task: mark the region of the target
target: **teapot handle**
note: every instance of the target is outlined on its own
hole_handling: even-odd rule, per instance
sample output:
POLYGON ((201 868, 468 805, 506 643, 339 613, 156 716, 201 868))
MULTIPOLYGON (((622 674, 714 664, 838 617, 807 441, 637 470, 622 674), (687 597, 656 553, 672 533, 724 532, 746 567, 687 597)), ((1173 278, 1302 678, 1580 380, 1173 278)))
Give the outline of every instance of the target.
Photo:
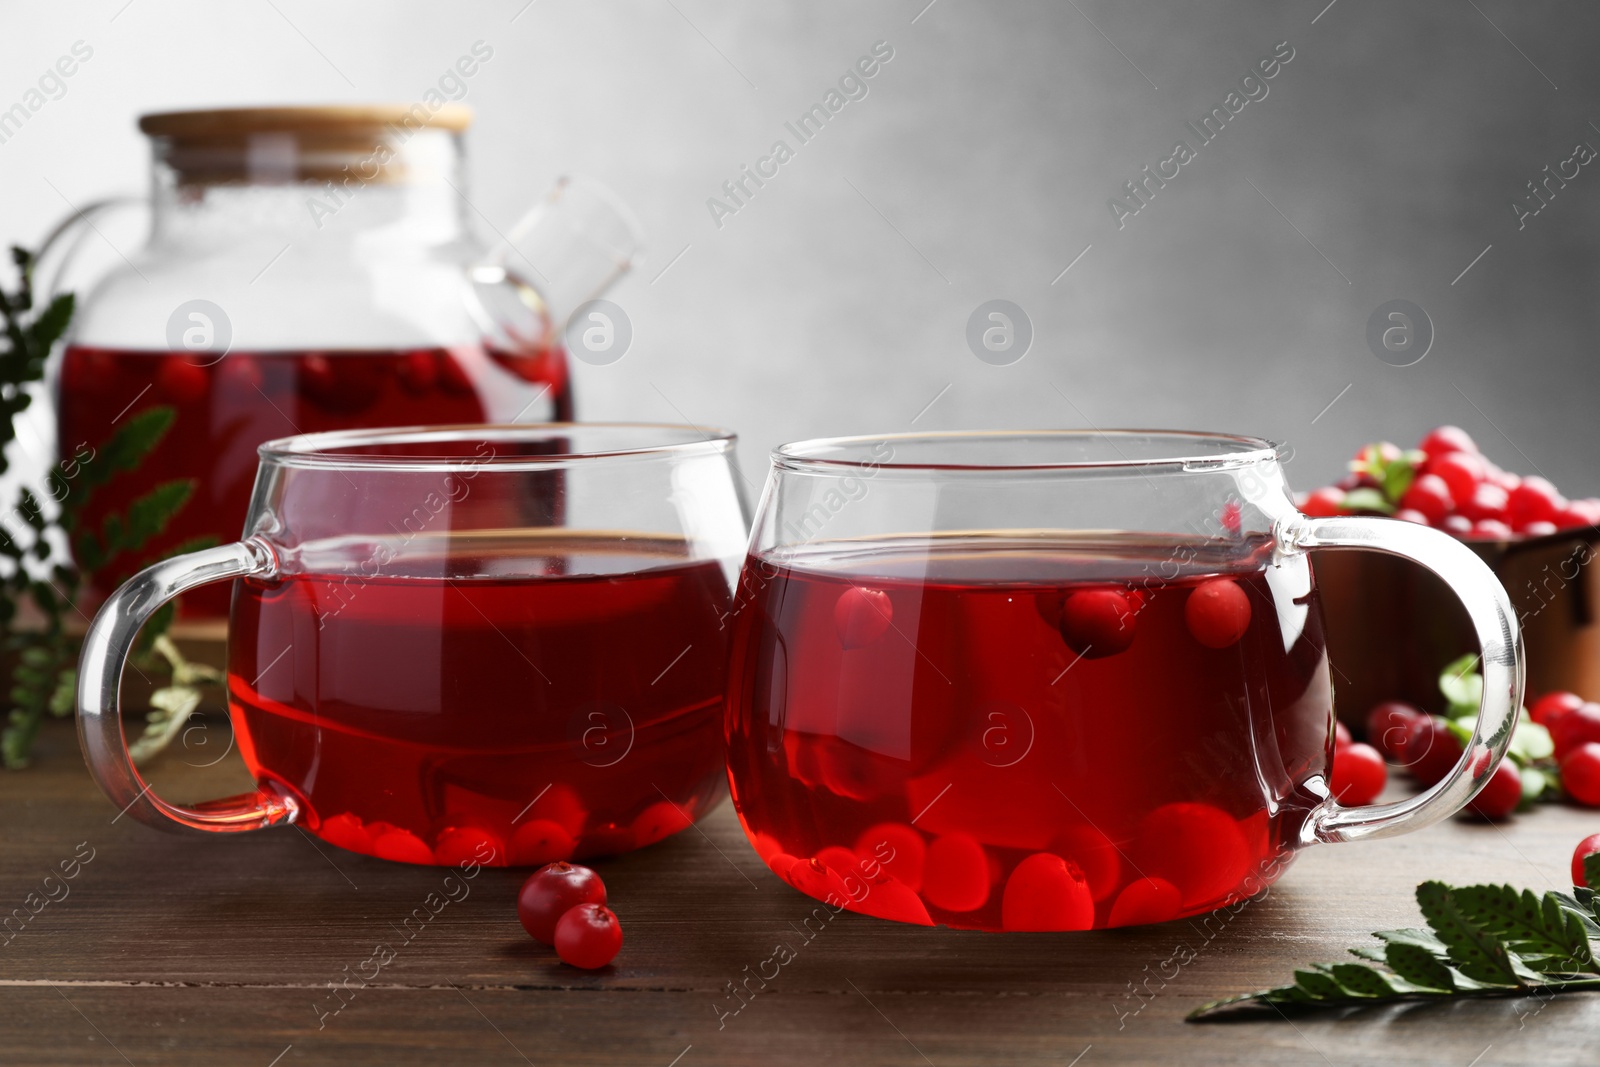
POLYGON ((59 261, 47 278, 41 278, 36 269, 35 286, 45 302, 61 292, 61 284, 91 233, 98 234, 104 239, 94 221, 118 210, 133 207, 149 207, 147 198, 130 194, 105 197, 89 202, 62 219, 42 240, 35 257, 36 264, 45 264, 53 254, 59 261))
POLYGON ((1484 787, 1507 751, 1523 697, 1524 659, 1518 618, 1509 597, 1492 570, 1471 549, 1448 533, 1409 522, 1384 518, 1354 517, 1311 518, 1296 514, 1277 523, 1278 552, 1292 554, 1311 549, 1365 549, 1395 555, 1426 567, 1445 581, 1461 601, 1479 641, 1483 689, 1473 734, 1456 766, 1438 783, 1419 795, 1395 803, 1343 807, 1331 798, 1317 809, 1305 830, 1310 841, 1333 842, 1392 836, 1425 827, 1458 811, 1484 787))

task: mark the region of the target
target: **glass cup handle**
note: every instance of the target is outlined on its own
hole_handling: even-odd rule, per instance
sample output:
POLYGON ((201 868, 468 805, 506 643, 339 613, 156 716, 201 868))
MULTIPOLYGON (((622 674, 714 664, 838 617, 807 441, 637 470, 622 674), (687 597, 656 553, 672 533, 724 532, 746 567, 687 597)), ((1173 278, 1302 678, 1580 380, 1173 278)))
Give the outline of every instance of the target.
POLYGON ((155 828, 177 831, 239 832, 294 822, 300 809, 291 796, 263 787, 249 793, 186 807, 168 803, 155 795, 141 777, 128 752, 120 708, 121 674, 139 631, 158 608, 183 592, 204 584, 241 577, 271 575, 276 569, 276 556, 266 541, 253 537, 239 543, 179 555, 144 569, 114 592, 94 618, 85 637, 79 665, 76 709, 80 740, 90 772, 106 796, 126 814, 155 828))
POLYGON ((1490 778, 1508 748, 1521 704, 1524 681, 1524 660, 1518 621, 1509 596, 1491 569, 1470 549, 1450 534, 1410 522, 1383 518, 1349 517, 1314 518, 1297 515, 1279 521, 1276 531, 1280 553, 1320 548, 1375 550, 1420 563, 1444 580, 1464 605, 1479 642, 1483 691, 1473 734, 1459 762, 1442 781, 1417 796, 1396 803, 1343 807, 1330 798, 1315 813, 1307 828, 1309 840, 1331 842, 1391 836, 1420 829, 1450 816, 1470 801, 1490 778))

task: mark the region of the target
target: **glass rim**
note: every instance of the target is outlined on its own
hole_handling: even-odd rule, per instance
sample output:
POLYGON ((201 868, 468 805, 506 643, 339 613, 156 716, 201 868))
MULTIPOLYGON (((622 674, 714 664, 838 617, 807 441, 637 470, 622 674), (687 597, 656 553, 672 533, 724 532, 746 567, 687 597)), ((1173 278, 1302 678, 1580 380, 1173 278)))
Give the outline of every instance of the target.
POLYGON ((731 454, 738 438, 733 432, 716 427, 687 424, 630 422, 551 422, 511 424, 443 424, 328 431, 287 436, 267 441, 256 449, 261 463, 285 467, 327 469, 371 469, 405 471, 446 471, 485 468, 506 470, 550 468, 588 461, 731 454), (574 432, 619 438, 617 446, 572 449, 546 454, 483 455, 404 455, 360 450, 381 446, 441 442, 530 443, 574 432), (621 440, 626 434, 659 432, 662 440, 643 443, 621 440))
POLYGON ((1265 438, 1217 432, 1158 429, 1113 428, 1103 429, 982 430, 913 432, 809 439, 780 445, 771 452, 774 468, 786 471, 832 471, 845 470, 955 472, 998 472, 1180 469, 1185 471, 1237 467, 1282 459, 1282 445, 1265 438), (1014 462, 981 462, 875 459, 868 453, 853 458, 829 453, 885 444, 949 444, 953 454, 964 444, 1085 441, 1102 439, 1116 455, 1102 459, 1045 459, 1014 462), (1117 442, 1170 440, 1173 444, 1172 454, 1137 458, 1126 455, 1117 442))

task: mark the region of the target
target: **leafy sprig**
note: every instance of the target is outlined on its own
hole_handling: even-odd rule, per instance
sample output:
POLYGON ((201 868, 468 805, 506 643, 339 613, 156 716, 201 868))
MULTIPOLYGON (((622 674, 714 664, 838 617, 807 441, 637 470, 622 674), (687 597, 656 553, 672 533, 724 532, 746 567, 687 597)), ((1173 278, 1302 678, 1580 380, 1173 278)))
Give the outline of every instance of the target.
MULTIPOLYGON (((85 507, 96 490, 137 467, 159 443, 176 418, 173 408, 157 405, 133 416, 98 449, 81 450, 50 471, 44 489, 57 508, 50 515, 34 490, 23 486, 0 532, 0 646, 17 657, 6 697, 6 725, 0 733, 0 760, 11 769, 26 767, 39 729, 46 717, 70 714, 76 682, 77 640, 68 632, 68 616, 79 612, 74 600, 82 585, 79 565, 98 571, 124 553, 135 553, 162 531, 193 494, 192 481, 163 482, 130 503, 125 514, 108 513, 94 529, 84 522, 85 507), (58 538, 76 549, 77 564, 59 554, 58 538), (24 607, 31 603, 40 619, 26 619, 24 607)), ((75 308, 71 293, 58 296, 36 312, 32 279, 35 258, 29 251, 12 248, 18 287, 9 293, 0 286, 0 313, 4 340, 0 360, 0 475, 9 469, 5 449, 16 437, 16 419, 29 407, 53 346, 64 334, 75 308)), ((199 701, 198 683, 209 680, 167 643, 174 684, 157 691, 150 722, 135 749, 144 755, 157 751, 175 732, 169 721, 181 706, 184 719, 199 701)), ((147 653, 161 639, 173 616, 170 607, 157 614, 141 637, 140 648, 147 653)))
POLYGON ((1600 854, 1586 856, 1584 869, 1587 886, 1575 888, 1572 894, 1551 891, 1541 895, 1503 885, 1450 886, 1438 881, 1422 882, 1415 893, 1428 929, 1383 930, 1373 934, 1382 944, 1350 949, 1360 962, 1318 963, 1296 971, 1291 984, 1217 1000, 1197 1008, 1187 1016, 1190 1022, 1247 1013, 1276 1017, 1292 1012, 1477 996, 1543 995, 1600 988, 1600 967, 1595 958, 1600 935, 1600 854))

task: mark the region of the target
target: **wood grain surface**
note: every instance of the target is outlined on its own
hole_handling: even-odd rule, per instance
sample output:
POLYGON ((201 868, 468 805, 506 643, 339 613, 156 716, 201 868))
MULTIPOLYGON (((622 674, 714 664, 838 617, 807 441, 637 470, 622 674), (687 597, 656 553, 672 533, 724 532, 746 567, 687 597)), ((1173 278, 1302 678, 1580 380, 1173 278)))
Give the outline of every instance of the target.
MULTIPOLYGON (((518 875, 486 869, 427 923, 405 922, 449 872, 389 864, 336 850, 293 828, 212 840, 162 834, 121 817, 86 776, 69 723, 50 724, 31 770, 0 775, 0 913, 28 913, 48 874, 79 857, 75 878, 50 884, 55 898, 0 938, 0 1064, 246 1065, 351 1064, 614 1064, 691 1067, 719 1064, 1054 1064, 1456 1064, 1595 1063, 1600 995, 1374 1008, 1347 1015, 1195 1025, 1181 1022, 1185 1011, 1210 998, 1278 983, 1306 961, 1337 958, 1373 930, 1421 923, 1411 893, 1419 879, 1499 881, 1543 889, 1564 886, 1575 841, 1600 827, 1600 816, 1550 806, 1500 827, 1456 821, 1398 840, 1316 848, 1304 853, 1280 884, 1223 926, 1181 921, 1143 929, 1078 934, 1000 935, 908 927, 843 913, 807 937, 801 923, 815 905, 774 878, 748 847, 728 804, 672 840, 601 866, 627 939, 614 967, 590 974, 567 968, 522 933, 514 912, 518 875), (759 970, 781 941, 796 957, 744 1003, 728 990, 759 970), (370 983, 357 977, 380 944, 395 954, 370 983)), ((151 770, 158 793, 189 800, 236 790, 247 782, 223 719, 211 720, 151 770)))

